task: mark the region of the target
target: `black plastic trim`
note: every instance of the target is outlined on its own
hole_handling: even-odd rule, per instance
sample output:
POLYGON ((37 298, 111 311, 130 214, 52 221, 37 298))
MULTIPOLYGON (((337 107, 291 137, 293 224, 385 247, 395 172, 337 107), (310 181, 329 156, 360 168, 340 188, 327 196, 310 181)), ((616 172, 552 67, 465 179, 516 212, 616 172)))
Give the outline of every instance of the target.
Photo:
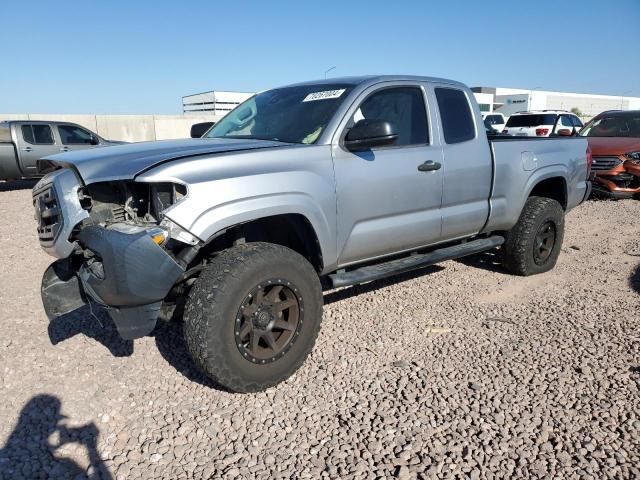
POLYGON ((413 255, 370 266, 362 267, 358 269, 329 275, 334 288, 349 286, 380 279, 390 276, 429 266, 447 260, 454 259, 492 249, 503 244, 505 239, 501 236, 493 236, 462 243, 448 247, 437 249, 427 253, 413 255))

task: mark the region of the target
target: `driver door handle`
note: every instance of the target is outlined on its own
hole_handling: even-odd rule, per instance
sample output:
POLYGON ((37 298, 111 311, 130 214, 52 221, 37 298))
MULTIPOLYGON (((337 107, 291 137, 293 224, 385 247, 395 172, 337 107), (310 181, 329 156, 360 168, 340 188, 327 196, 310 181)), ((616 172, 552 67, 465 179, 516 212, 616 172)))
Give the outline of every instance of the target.
POLYGON ((25 147, 24 146, 23 151, 28 152, 32 152, 33 150, 33 148, 31 147, 25 147))
POLYGON ((433 171, 439 170, 441 167, 441 163, 428 160, 418 166, 418 171, 424 172, 433 171))

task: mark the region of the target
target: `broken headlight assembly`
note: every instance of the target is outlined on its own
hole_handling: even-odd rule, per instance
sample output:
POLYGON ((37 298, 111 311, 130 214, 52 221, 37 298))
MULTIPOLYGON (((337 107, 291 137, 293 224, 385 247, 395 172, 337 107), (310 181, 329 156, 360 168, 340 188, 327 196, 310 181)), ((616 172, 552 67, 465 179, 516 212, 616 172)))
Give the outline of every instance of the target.
POLYGON ((630 152, 625 154, 625 158, 632 163, 637 164, 635 165, 640 165, 640 151, 633 151, 635 152, 630 152))

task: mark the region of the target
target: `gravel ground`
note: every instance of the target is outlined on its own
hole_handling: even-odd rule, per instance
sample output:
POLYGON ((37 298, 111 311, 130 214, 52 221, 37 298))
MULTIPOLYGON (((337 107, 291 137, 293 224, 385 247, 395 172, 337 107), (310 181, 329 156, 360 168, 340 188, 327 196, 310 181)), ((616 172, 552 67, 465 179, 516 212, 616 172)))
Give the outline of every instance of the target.
POLYGON ((49 324, 39 301, 39 280, 50 259, 37 246, 28 188, 0 184, 0 397, 0 478, 219 478, 594 478, 640 478, 640 201, 588 202, 568 215, 566 243, 554 272, 522 279, 502 273, 488 253, 459 262, 446 262, 425 272, 326 294, 324 325, 313 353, 298 373, 281 386, 256 395, 235 395, 215 389, 194 367, 186 355, 179 324, 162 324, 153 335, 131 343, 119 339, 108 317, 89 313, 49 324))

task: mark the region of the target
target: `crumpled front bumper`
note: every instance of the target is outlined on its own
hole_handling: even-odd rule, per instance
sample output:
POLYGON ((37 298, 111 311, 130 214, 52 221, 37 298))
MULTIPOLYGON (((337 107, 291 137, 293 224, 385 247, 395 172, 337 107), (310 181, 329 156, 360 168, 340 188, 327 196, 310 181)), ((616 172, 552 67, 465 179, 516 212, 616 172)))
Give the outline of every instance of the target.
POLYGON ((159 246, 144 232, 128 233, 97 226, 91 226, 83 229, 78 236, 79 243, 96 255, 88 259, 80 255, 73 255, 55 262, 44 272, 41 291, 44 308, 50 319, 69 313, 89 303, 105 306, 113 320, 121 337, 125 339, 139 338, 150 333, 155 326, 163 299, 184 272, 184 268, 167 252, 159 246))
POLYGON ((627 160, 610 170, 597 172, 594 179, 594 190, 600 195, 621 199, 630 198, 640 194, 640 163, 636 160, 627 160))

